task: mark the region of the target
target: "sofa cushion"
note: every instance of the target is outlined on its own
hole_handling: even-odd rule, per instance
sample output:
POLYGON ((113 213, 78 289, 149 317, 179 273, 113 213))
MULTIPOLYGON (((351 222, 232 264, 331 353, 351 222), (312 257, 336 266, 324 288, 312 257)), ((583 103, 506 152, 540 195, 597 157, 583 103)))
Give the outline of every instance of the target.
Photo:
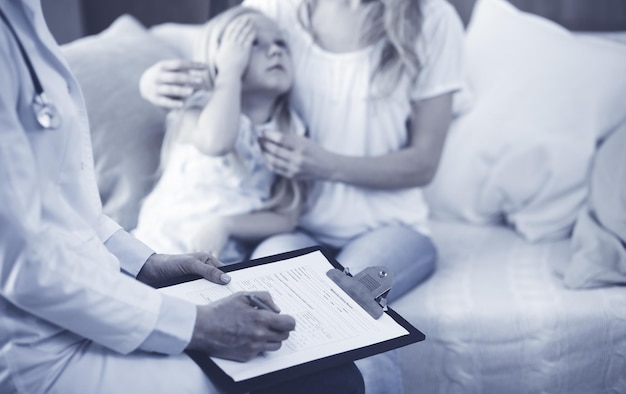
POLYGON ((520 394, 539 393, 563 394, 626 393, 625 355, 626 348, 626 290, 619 287, 604 288, 587 291, 573 291, 564 287, 562 281, 553 275, 553 264, 567 263, 569 256, 569 240, 529 243, 509 228, 493 225, 483 226, 457 222, 432 222, 432 236, 439 252, 437 269, 428 280, 393 303, 391 307, 426 335, 427 340, 398 349, 398 354, 406 393, 520 394))
POLYGON ((626 284, 626 123, 622 128, 607 138, 600 148, 595 158, 590 184, 590 195, 585 209, 581 212, 574 228, 571 245, 572 257, 562 271, 565 284, 571 288, 588 288, 619 284, 626 284))
POLYGON ((425 193, 435 218, 464 220, 476 223, 506 222, 530 241, 568 237, 587 196, 587 177, 597 141, 626 118, 626 45, 578 36, 543 18, 522 12, 504 0, 478 0, 466 38, 468 71, 475 98, 473 109, 453 122, 437 175, 425 193))
POLYGON ((135 227, 139 207, 142 199, 152 187, 159 160, 160 148, 163 136, 165 112, 142 99, 139 93, 138 82, 143 71, 158 60, 178 57, 177 52, 159 39, 153 36, 133 17, 127 15, 120 17, 107 29, 100 34, 83 38, 63 46, 63 51, 71 68, 81 85, 90 122, 97 181, 103 204, 104 212, 129 230, 135 227))

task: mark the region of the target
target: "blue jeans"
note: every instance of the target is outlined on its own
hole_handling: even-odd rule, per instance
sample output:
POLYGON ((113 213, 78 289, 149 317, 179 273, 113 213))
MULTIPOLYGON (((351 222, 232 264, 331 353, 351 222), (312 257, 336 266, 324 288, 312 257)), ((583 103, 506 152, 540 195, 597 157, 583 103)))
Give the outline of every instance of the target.
MULTIPOLYGON (((352 274, 356 274, 366 267, 381 265, 386 266, 394 275, 393 287, 388 296, 389 303, 396 300, 422 282, 434 271, 437 254, 435 247, 430 238, 404 226, 399 225, 382 227, 364 234, 352 240, 339 250, 323 245, 334 253, 337 261, 345 267, 349 268, 352 274)), ((276 235, 261 242, 253 252, 252 258, 258 258, 315 245, 321 245, 313 237, 301 231, 276 235)))
MULTIPOLYGON (((352 274, 356 274, 366 267, 379 265, 386 266, 394 275, 392 289, 387 297, 388 303, 396 300, 422 282, 434 271, 437 254, 434 244, 429 238, 407 227, 399 226, 388 226, 368 232, 352 240, 339 250, 323 245, 334 253, 337 261, 345 267, 349 268, 352 274)), ((403 393, 403 386, 396 350, 355 361, 363 376, 367 394, 403 393)), ((252 259, 321 244, 311 236, 302 231, 297 231, 293 233, 282 234, 271 237, 260 243, 253 252, 252 259)))

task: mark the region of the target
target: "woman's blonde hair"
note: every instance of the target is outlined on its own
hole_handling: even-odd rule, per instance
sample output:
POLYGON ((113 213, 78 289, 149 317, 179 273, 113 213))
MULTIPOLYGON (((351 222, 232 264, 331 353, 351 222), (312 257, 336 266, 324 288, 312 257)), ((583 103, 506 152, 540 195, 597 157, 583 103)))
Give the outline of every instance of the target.
MULTIPOLYGON (((171 145, 178 135, 183 124, 182 119, 185 111, 201 109, 207 104, 211 96, 218 70, 214 61, 224 32, 227 26, 238 17, 248 14, 265 15, 256 9, 240 6, 235 6, 224 11, 215 16, 205 24, 200 36, 195 45, 194 60, 208 65, 208 73, 204 75, 203 87, 186 100, 182 108, 172 117, 168 118, 167 145, 171 145)), ((287 212, 298 208, 304 199, 305 184, 294 179, 278 176, 272 188, 272 196, 264 204, 262 209, 271 209, 282 212, 287 212)), ((275 121, 280 131, 287 133, 297 133, 297 125, 293 118, 293 114, 288 103, 288 91, 278 97, 275 103, 271 118, 275 121)), ((231 155, 234 167, 242 169, 243 173, 248 174, 243 168, 241 158, 233 151, 231 155)), ((166 163, 169 148, 164 146, 161 163, 166 163)))
MULTIPOLYGON (((413 82, 418 78, 422 64, 417 52, 417 40, 421 32, 422 20, 421 0, 361 0, 367 8, 361 40, 365 46, 381 42, 382 46, 376 66, 371 77, 372 81, 377 81, 385 92, 392 91, 404 73, 407 73, 413 82)), ((303 0, 299 14, 301 23, 307 28, 311 29, 303 15, 310 15, 318 0, 303 0)))

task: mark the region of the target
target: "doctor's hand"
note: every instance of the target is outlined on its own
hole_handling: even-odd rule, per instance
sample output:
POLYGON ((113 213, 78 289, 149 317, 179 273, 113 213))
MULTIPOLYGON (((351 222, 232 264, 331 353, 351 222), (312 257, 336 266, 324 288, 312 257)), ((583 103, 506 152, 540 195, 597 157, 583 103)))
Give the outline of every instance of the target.
POLYGON ((305 180, 332 180, 333 168, 333 154, 306 137, 292 134, 287 134, 277 131, 266 130, 259 139, 266 164, 270 170, 280 175, 290 178, 305 180))
POLYGON ((183 59, 175 59, 171 60, 165 60, 158 62, 146 70, 142 75, 139 82, 139 89, 142 97, 153 104, 168 110, 181 108, 185 100, 192 95, 194 91, 203 86, 204 76, 208 71, 207 66, 205 64, 183 59))
POLYGON ((268 292, 240 292, 207 305, 200 305, 196 307, 198 312, 192 338, 187 349, 201 351, 213 356, 242 362, 247 361, 266 351, 277 351, 281 346, 282 342, 288 338, 289 332, 295 329, 295 319, 288 315, 279 314, 279 309, 273 302, 268 292), (271 307, 273 311, 255 309, 247 298, 247 294, 253 294, 258 297, 266 304, 271 307))
POLYGON ((222 284, 226 284, 230 282, 230 276, 224 273, 218 268, 224 265, 215 257, 208 253, 199 253, 194 253, 174 255, 160 254, 154 254, 149 257, 137 276, 138 280, 149 285, 157 284, 158 282, 188 274, 197 274, 215 283, 222 284))

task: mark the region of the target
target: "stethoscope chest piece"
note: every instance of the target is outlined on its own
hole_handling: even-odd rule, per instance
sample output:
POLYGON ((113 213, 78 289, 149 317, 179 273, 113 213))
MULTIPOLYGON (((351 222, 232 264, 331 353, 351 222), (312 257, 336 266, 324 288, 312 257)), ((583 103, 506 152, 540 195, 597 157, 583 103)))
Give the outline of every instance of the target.
POLYGON ((20 40, 18 35, 9 21, 2 9, 0 7, 0 18, 5 22, 15 39, 24 62, 27 68, 35 90, 35 97, 32 103, 34 114, 39 125, 44 129, 57 129, 61 124, 61 117, 58 110, 53 104, 48 101, 44 91, 43 86, 25 49, 20 40))
POLYGON ((40 94, 36 95, 32 105, 33 110, 37 121, 40 126, 45 129, 54 129, 58 128, 61 124, 61 118, 59 113, 56 107, 52 103, 48 102, 47 98, 43 92, 40 94))

